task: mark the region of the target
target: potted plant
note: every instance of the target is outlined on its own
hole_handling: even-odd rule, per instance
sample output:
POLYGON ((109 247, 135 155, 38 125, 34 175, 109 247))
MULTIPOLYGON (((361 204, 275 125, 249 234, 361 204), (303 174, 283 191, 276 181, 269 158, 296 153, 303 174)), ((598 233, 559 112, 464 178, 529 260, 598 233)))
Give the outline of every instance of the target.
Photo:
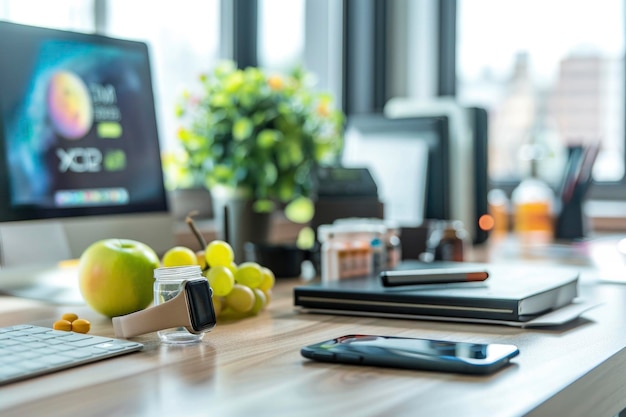
POLYGON ((341 150, 344 118, 342 113, 332 107, 332 96, 313 90, 310 74, 298 67, 289 74, 271 74, 254 66, 239 70, 232 62, 225 62, 200 77, 199 91, 195 93, 184 93, 176 111, 182 123, 178 135, 190 169, 202 178, 214 201, 214 214, 219 225, 225 223, 220 233, 230 235, 236 253, 242 253, 244 240, 262 240, 267 237, 267 229, 251 235, 235 236, 251 231, 262 222, 261 218, 266 217, 278 207, 286 207, 288 212, 299 214, 294 220, 306 223, 312 215, 311 198, 315 183, 314 169, 319 165, 334 164, 341 150), (223 211, 230 209, 228 223, 223 222, 223 211))

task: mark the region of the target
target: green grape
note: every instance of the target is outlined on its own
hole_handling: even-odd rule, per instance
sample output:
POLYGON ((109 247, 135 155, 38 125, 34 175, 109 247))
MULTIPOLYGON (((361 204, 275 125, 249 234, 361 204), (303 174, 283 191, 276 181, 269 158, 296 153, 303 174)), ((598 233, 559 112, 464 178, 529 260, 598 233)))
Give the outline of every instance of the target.
POLYGON ((258 263, 254 262, 244 262, 239 265, 235 274, 235 279, 237 283, 242 284, 251 288, 256 288, 260 285, 263 280, 263 276, 262 272, 261 267, 258 263))
POLYGON ((205 256, 208 263, 210 267, 219 266, 230 266, 234 259, 234 253, 232 247, 227 242, 220 240, 214 240, 207 245, 205 252, 205 256))
POLYGON ((217 318, 226 307, 226 303, 224 298, 220 296, 215 296, 217 295, 213 294, 212 299, 214 310, 216 316, 217 318))
POLYGON ((267 303, 267 299, 264 292, 257 288, 252 289, 252 290, 255 296, 255 301, 253 306, 251 310, 251 313, 255 315, 259 313, 266 305, 267 303))
POLYGON ((226 300, 228 307, 236 312, 242 313, 246 313, 252 310, 255 303, 255 296, 253 292, 249 287, 239 284, 235 284, 230 292, 226 296, 226 300))
POLYGON ((266 304, 267 306, 270 302, 272 297, 272 290, 270 289, 268 290, 262 290, 266 297, 266 304))
POLYGON ((234 278, 232 273, 227 267, 223 266, 216 266, 210 268, 206 274, 209 284, 212 289, 215 296, 225 296, 230 293, 233 288, 234 284, 234 278))
POLYGON ((195 252, 188 248, 183 246, 175 246, 165 252, 162 259, 162 263, 164 267, 188 266, 189 265, 198 265, 197 258, 195 252))
POLYGON ((231 262, 231 264, 227 267, 230 269, 234 276, 238 268, 237 264, 235 262, 231 262))
POLYGON ((275 281, 275 276, 273 272, 268 268, 267 267, 263 267, 261 268, 262 274, 262 280, 259 286, 258 287, 260 290, 265 291, 269 290, 274 287, 275 281))

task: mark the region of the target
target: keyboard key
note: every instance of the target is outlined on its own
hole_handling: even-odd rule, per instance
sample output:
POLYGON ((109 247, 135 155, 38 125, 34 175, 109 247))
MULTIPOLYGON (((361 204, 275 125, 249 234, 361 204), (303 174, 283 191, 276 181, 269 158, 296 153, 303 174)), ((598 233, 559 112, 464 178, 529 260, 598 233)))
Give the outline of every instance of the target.
POLYGON ((39 340, 31 336, 23 335, 22 333, 22 335, 15 337, 12 339, 20 343, 23 343, 36 342, 39 340))
POLYGON ((72 358, 67 356, 58 355, 55 355, 51 356, 47 356, 39 359, 41 363, 45 364, 48 366, 54 366, 67 364, 72 362, 72 358))
POLYGON ((38 360, 29 360, 27 361, 22 361, 15 363, 15 366, 22 369, 32 371, 32 372, 37 371, 43 370, 49 367, 50 366, 45 363, 38 360))
POLYGON ((71 350, 63 352, 59 352, 58 355, 68 357, 79 359, 89 358, 87 357, 93 356, 93 353, 90 351, 82 349, 78 349, 80 350, 71 350))
POLYGON ((3 340, 0 340, 0 347, 3 347, 16 345, 20 345, 20 342, 12 339, 7 339, 3 340))
POLYGON ((13 358, 26 359, 33 359, 42 356, 42 352, 41 354, 38 350, 26 350, 28 351, 14 352, 13 354, 13 358))
POLYGON ((8 379, 17 376, 22 375, 25 373, 24 369, 18 368, 14 366, 8 365, 7 365, 0 368, 0 380, 4 379, 8 379))
POLYGON ((82 340, 76 341, 71 343, 71 345, 79 347, 83 347, 101 344, 103 342, 102 338, 87 338, 82 340))
POLYGON ((91 338, 93 336, 87 336, 87 335, 70 332, 65 332, 68 334, 61 336, 60 336, 63 342, 75 342, 91 338))
POLYGON ((50 329, 43 327, 31 327, 23 330, 28 334, 33 335, 34 335, 42 333, 47 333, 51 330, 50 329))

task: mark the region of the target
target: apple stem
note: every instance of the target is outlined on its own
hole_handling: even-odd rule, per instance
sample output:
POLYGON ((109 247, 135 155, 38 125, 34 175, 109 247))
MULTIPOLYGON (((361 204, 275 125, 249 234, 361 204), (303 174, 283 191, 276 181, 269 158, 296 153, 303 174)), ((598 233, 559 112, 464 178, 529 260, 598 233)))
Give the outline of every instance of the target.
POLYGON ((198 241, 201 246, 201 250, 205 249, 207 245, 207 243, 205 239, 202 235, 193 221, 192 216, 198 213, 196 212, 198 211, 192 211, 187 215, 185 220, 192 232, 198 240, 198 241))

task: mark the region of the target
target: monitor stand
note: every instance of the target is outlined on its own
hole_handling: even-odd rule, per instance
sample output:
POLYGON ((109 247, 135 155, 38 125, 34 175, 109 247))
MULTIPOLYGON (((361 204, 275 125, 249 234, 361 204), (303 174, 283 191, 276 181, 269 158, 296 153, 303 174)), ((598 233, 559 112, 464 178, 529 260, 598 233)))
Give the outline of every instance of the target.
POLYGON ((58 262, 71 258, 71 253, 63 225, 59 222, 15 222, 3 224, 0 228, 0 293, 25 298, 45 301, 57 304, 77 305, 85 304, 78 287, 78 270, 75 262, 70 265, 58 262))
POLYGON ((62 222, 50 221, 45 222, 39 221, 32 222, 13 222, 0 224, 0 266, 9 267, 39 263, 53 264, 61 260, 72 258, 71 252, 62 222))

